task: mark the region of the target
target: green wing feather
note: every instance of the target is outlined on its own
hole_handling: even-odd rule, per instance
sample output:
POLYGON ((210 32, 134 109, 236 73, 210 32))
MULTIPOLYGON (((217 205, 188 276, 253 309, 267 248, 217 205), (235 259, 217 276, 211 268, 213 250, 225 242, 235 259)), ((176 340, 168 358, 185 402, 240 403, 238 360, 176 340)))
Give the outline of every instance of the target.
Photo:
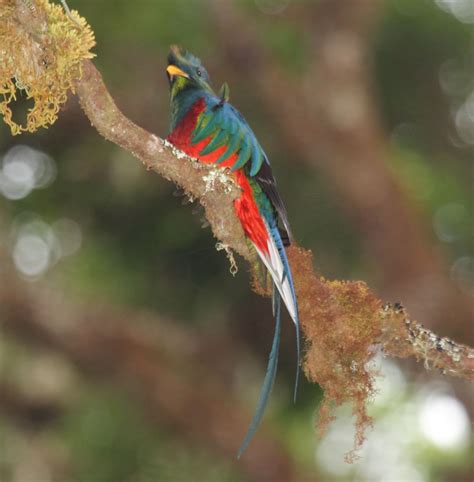
POLYGON ((230 168, 234 171, 248 164, 250 176, 254 176, 258 173, 266 159, 265 155, 255 136, 245 120, 237 110, 227 102, 228 98, 227 88, 223 86, 220 99, 216 98, 209 101, 206 109, 201 115, 193 132, 191 142, 195 144, 201 142, 205 139, 212 137, 211 141, 199 153, 204 156, 210 154, 226 144, 227 148, 221 155, 216 162, 218 164, 222 163, 232 155, 238 152, 238 157, 235 163, 230 168))
POLYGON ((223 129, 215 131, 217 132, 213 139, 209 142, 209 143, 200 153, 201 155, 205 155, 209 154, 219 148, 226 143, 228 136, 228 132, 223 129))
POLYGON ((247 138, 243 138, 241 143, 239 152, 239 156, 236 162, 232 167, 231 170, 234 171, 242 167, 246 164, 249 159, 251 151, 251 144, 250 144, 248 139, 247 138))
POLYGON ((230 89, 227 83, 225 82, 224 82, 221 87, 220 91, 219 92, 219 97, 221 98, 221 102, 228 102, 230 97, 230 89))
POLYGON ((251 163, 250 176, 254 177, 259 171, 264 161, 264 155, 262 150, 260 146, 255 139, 252 145, 251 159, 251 163))
POLYGON ((205 114, 206 113, 201 113, 198 118, 198 120, 192 134, 193 136, 198 132, 201 130, 204 125, 208 120, 205 114))
POLYGON ((214 133, 215 130, 220 130, 222 122, 222 109, 216 109, 215 112, 207 111, 201 115, 203 116, 203 121, 204 122, 200 123, 199 130, 195 129, 193 133, 192 142, 194 144, 199 142, 205 139, 214 133))
POLYGON ((216 162, 216 164, 219 164, 223 162, 229 157, 236 152, 239 148, 239 144, 241 140, 238 136, 234 135, 229 135, 230 139, 225 152, 220 156, 216 162))

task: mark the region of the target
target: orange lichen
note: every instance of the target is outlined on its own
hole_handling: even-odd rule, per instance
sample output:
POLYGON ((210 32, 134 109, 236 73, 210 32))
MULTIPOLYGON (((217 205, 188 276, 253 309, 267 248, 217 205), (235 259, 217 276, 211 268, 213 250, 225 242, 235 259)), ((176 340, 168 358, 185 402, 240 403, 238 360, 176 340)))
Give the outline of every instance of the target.
POLYGON ((68 90, 74 91, 74 84, 81 76, 81 61, 93 57, 90 50, 95 44, 94 35, 87 22, 74 11, 70 13, 74 21, 65 14, 61 6, 52 4, 45 0, 3 0, 0 5, 0 111, 5 121, 10 127, 13 135, 26 131, 33 132, 42 127, 46 127, 56 121, 60 106, 66 102, 68 90), (11 105, 17 98, 19 92, 23 93, 27 99, 31 99, 35 102, 28 111, 25 125, 14 122, 11 105))
POLYGON ((317 426, 320 432, 324 432, 328 424, 333 418, 333 407, 346 403, 351 404, 353 414, 356 419, 356 435, 353 450, 347 456, 348 461, 353 460, 355 452, 362 445, 366 428, 373 422, 367 413, 367 401, 374 393, 374 379, 376 372, 368 364, 374 353, 374 342, 380 339, 382 331, 380 312, 383 304, 363 282, 328 281, 314 273, 311 252, 295 247, 289 247, 288 254, 292 268, 299 306, 301 326, 307 342, 306 351, 303 367, 308 379, 319 384, 324 389, 324 397, 317 426))

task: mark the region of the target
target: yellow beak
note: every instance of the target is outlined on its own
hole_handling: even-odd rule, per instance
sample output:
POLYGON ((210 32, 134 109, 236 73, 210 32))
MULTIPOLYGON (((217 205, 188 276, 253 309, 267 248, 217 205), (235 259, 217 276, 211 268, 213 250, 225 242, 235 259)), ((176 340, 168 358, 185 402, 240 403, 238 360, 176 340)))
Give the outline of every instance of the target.
POLYGON ((167 68, 167 73, 171 76, 181 76, 189 79, 190 78, 188 74, 179 68, 174 65, 169 65, 167 68))

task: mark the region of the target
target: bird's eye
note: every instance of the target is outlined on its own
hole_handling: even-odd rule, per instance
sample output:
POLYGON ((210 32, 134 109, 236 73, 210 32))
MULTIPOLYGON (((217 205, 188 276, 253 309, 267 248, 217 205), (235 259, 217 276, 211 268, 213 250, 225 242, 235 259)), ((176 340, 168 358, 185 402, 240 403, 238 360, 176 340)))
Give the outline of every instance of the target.
POLYGON ((203 76, 202 75, 202 73, 200 69, 197 69, 196 72, 199 77, 203 76))

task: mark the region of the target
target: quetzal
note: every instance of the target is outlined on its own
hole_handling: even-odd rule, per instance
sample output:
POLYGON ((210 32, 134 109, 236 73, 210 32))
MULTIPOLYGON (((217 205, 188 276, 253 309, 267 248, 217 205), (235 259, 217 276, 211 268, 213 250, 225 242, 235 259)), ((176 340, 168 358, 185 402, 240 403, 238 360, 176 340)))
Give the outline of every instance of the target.
POLYGON ((238 454, 239 458, 248 445, 262 417, 276 374, 280 336, 280 300, 282 299, 296 327, 297 353, 297 374, 295 388, 295 396, 298 382, 300 345, 298 307, 290 268, 284 247, 291 241, 291 233, 285 207, 278 193, 268 158, 245 119, 229 102, 229 89, 225 83, 217 96, 212 89, 208 73, 197 57, 177 46, 172 46, 168 58, 167 72, 171 94, 171 132, 167 140, 188 155, 204 163, 212 163, 229 170, 241 189, 240 197, 234 201, 235 212, 241 223, 245 234, 271 276, 273 283, 273 311, 276 323, 275 332, 267 369, 256 411, 238 454))

